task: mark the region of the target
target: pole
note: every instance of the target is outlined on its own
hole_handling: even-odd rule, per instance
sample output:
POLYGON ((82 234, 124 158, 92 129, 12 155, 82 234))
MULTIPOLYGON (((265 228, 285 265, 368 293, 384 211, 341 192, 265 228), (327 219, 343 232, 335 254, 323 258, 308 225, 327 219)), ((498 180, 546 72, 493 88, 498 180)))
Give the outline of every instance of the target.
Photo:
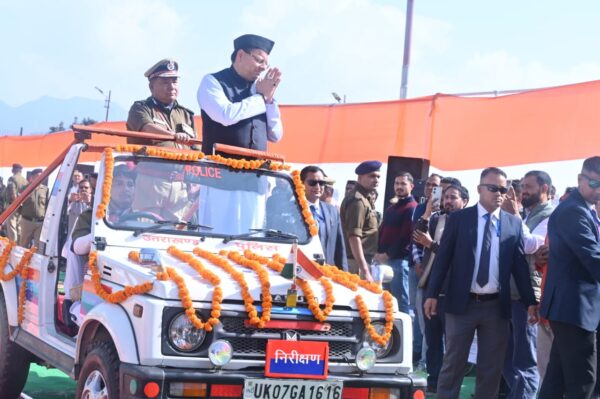
POLYGON ((109 112, 111 97, 111 90, 109 90, 108 96, 106 102, 106 114, 105 121, 108 121, 109 112))
POLYGON ((405 28, 404 49, 403 62, 400 95, 401 100, 407 98, 407 88, 408 76, 410 60, 410 54, 411 38, 412 28, 413 6, 414 0, 407 0, 407 7, 405 28))

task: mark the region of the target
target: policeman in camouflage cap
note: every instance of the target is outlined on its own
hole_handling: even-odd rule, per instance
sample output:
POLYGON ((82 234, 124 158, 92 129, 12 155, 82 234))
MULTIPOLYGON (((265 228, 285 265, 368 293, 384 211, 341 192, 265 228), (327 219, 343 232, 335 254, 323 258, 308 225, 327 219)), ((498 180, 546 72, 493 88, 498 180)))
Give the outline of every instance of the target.
POLYGON ((188 141, 197 137, 195 131, 192 111, 180 105, 177 101, 179 90, 179 65, 175 60, 167 58, 159 61, 147 70, 143 75, 148 79, 151 96, 145 100, 137 101, 133 104, 129 112, 127 123, 128 130, 162 134, 166 136, 175 136, 175 141, 164 141, 154 140, 150 142, 143 139, 127 139, 130 144, 147 144, 170 147, 189 148, 188 141))

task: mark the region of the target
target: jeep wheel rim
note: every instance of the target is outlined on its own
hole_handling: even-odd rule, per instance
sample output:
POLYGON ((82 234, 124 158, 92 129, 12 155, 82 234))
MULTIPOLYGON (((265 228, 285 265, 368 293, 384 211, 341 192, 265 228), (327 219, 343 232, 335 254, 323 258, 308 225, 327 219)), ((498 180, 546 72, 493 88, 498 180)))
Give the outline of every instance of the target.
POLYGON ((87 378, 84 385, 82 395, 82 399, 109 399, 108 392, 106 382, 101 372, 95 369, 87 378))

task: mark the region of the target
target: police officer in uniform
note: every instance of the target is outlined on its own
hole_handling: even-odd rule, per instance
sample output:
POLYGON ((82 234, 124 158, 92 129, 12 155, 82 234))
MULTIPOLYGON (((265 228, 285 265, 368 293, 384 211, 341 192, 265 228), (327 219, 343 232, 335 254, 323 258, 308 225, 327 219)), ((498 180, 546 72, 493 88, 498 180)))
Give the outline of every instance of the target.
POLYGON ((273 97, 281 79, 281 73, 278 68, 270 68, 268 57, 274 45, 273 41, 257 35, 247 34, 234 39, 234 51, 231 56, 232 66, 215 73, 206 75, 202 80, 197 95, 201 110, 203 135, 202 151, 212 155, 214 144, 219 143, 264 151, 267 147, 267 141, 278 142, 283 135, 283 131, 278 104, 273 97))
MULTIPOLYGON (((141 144, 189 149, 189 140, 196 138, 192 111, 180 105, 177 101, 179 90, 179 84, 178 63, 171 59, 163 59, 146 71, 144 75, 148 78, 151 97, 145 100, 135 102, 130 109, 127 124, 127 130, 156 133, 175 137, 175 141, 165 141, 128 138, 128 143, 135 144, 141 144)), ((136 196, 134 206, 136 210, 155 212, 166 218, 181 217, 187 204, 187 193, 185 183, 181 180, 173 179, 173 176, 182 175, 171 165, 161 169, 156 164, 151 167, 142 163, 137 167, 136 192, 141 194, 136 196)))
MULTIPOLYGON (((4 194, 5 209, 12 203, 23 190, 27 184, 27 180, 21 174, 23 168, 21 164, 16 163, 12 165, 12 171, 13 175, 8 179, 6 188, 4 194)), ((6 234, 8 239, 19 244, 19 239, 21 231, 21 215, 20 210, 15 210, 7 220, 6 227, 6 234)))
POLYGON ((127 130, 162 134, 169 136, 175 136, 175 141, 161 141, 155 140, 149 143, 148 140, 142 139, 128 138, 128 143, 135 144, 148 144, 167 147, 190 148, 185 144, 197 137, 194 127, 193 112, 177 103, 177 97, 179 93, 179 84, 178 63, 171 59, 164 59, 158 62, 145 72, 144 76, 148 78, 151 96, 145 100, 136 101, 130 109, 127 121, 127 130))
MULTIPOLYGON (((45 184, 40 183, 25 200, 22 205, 21 212, 21 233, 19 245, 25 247, 30 247, 32 240, 35 247, 39 247, 39 240, 47 205, 49 198, 49 189, 45 184)), ((42 173, 42 169, 34 169, 30 175, 31 182, 42 173)))
POLYGON ((378 219, 374 206, 369 199, 369 194, 377 188, 379 181, 382 163, 378 161, 364 161, 354 170, 358 177, 356 185, 345 197, 340 207, 340 213, 346 246, 348 250, 348 268, 350 272, 357 274, 371 282, 372 280, 369 266, 377 250, 378 236, 378 219))

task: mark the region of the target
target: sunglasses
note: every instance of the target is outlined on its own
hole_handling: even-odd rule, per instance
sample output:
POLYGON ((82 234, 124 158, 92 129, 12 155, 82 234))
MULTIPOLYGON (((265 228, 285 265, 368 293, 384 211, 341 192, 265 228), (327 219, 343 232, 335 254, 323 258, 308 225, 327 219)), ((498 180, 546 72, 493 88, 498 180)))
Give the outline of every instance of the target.
POLYGON ((494 193, 499 192, 503 195, 507 193, 508 192, 508 188, 507 187, 499 186, 491 184, 479 184, 480 188, 482 186, 487 188, 488 191, 494 193))
POLYGON ((582 173, 581 176, 585 177, 588 181, 589 188, 596 189, 600 187, 600 180, 594 179, 582 173))
POLYGON ((317 184, 324 187, 326 184, 326 182, 322 180, 307 180, 307 184, 312 187, 316 186, 317 184))

